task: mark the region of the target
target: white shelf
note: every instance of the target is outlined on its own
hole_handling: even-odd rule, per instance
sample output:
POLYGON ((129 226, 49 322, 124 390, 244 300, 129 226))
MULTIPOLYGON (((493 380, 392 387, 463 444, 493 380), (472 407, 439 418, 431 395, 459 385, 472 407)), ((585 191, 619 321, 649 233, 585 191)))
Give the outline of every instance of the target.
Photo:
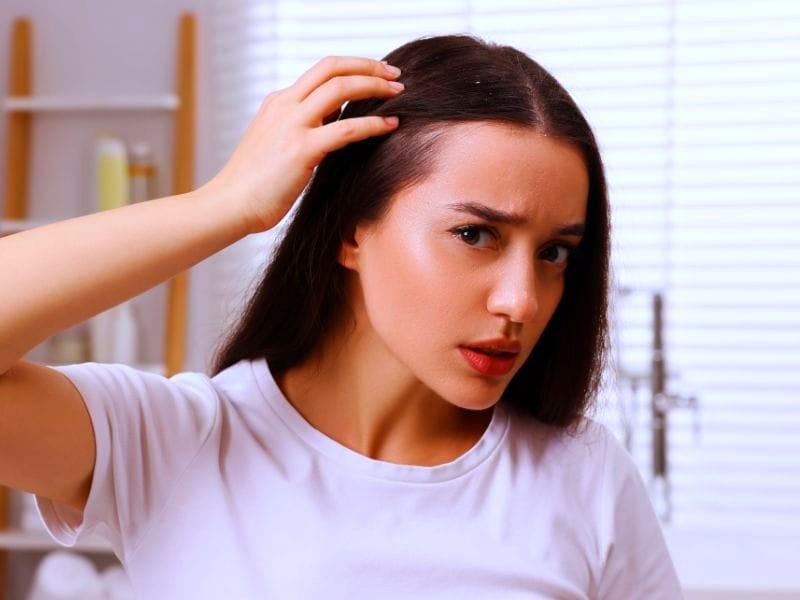
POLYGON ((71 548, 60 545, 50 537, 46 531, 28 531, 16 529, 0 530, 0 549, 8 550, 37 552, 56 550, 75 550, 93 553, 113 553, 112 545, 105 539, 95 535, 88 535, 71 548))
POLYGON ((52 95, 7 97, 4 104, 6 110, 11 112, 78 111, 133 110, 176 110, 180 105, 179 99, 176 94, 119 96, 84 96, 52 95))

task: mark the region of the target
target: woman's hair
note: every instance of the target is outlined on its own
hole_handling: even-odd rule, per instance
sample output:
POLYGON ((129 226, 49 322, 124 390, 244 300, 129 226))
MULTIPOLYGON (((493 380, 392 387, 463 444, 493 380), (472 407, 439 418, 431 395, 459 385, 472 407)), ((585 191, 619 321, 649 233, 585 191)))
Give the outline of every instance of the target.
POLYGON ((585 235, 566 268, 563 297, 526 362, 509 383, 500 401, 545 423, 564 429, 578 424, 592 406, 600 385, 607 351, 608 321, 609 236, 610 222, 604 170, 592 130, 567 91, 544 68, 515 48, 485 41, 473 35, 426 36, 404 44, 383 58, 401 69, 405 92, 389 99, 367 99, 346 103, 339 119, 371 115, 398 115, 401 125, 392 132, 352 143, 323 157, 299 201, 294 215, 234 329, 216 347, 212 376, 241 360, 265 358, 273 374, 281 373, 304 360, 348 309, 344 268, 336 261, 341 245, 357 225, 380 221, 397 191, 427 178, 448 123, 491 122, 521 126, 573 144, 583 155, 590 180, 585 235))

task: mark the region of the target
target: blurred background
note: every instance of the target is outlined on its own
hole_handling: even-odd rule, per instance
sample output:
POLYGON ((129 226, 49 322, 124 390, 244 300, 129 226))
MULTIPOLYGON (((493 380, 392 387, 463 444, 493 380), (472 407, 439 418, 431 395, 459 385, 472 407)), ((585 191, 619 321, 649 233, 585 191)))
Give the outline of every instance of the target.
MULTIPOLYGON (((800 598, 800 130, 800 3, 795 0, 406 0, 402 2, 267 0, 113 0, 3 0, 0 9, 0 87, 5 113, 0 122, 0 164, 7 165, 12 28, 17 17, 27 17, 33 26, 31 92, 41 96, 98 97, 171 93, 180 77, 176 51, 179 18, 188 10, 197 18, 193 184, 204 184, 224 164, 267 92, 287 86, 325 54, 382 57, 400 44, 428 34, 469 33, 522 50, 553 73, 571 93, 595 130, 607 166, 612 210, 614 355, 596 418, 611 427, 633 455, 648 485, 688 598, 800 598)), ((172 194, 173 116, 165 103, 161 108, 41 110, 31 117, 27 219, 58 220, 92 211, 94 144, 99 130, 111 131, 129 146, 147 144, 154 169, 149 197, 172 194)), ((245 239, 193 268, 189 277, 185 369, 207 371, 213 346, 234 316, 291 213, 277 229, 245 239)), ((165 289, 161 286, 133 300, 143 363, 163 361, 165 289)), ((43 555, 56 547, 0 538, 7 560, 6 598, 24 598, 43 555)), ((83 549, 98 570, 114 563, 103 547, 83 549)), ((9 531, 18 526, 26 499, 12 495, 9 531)), ((48 360, 45 345, 32 351, 30 360, 48 360)), ((4 189, 9 169, 1 169, 0 189, 4 189)))

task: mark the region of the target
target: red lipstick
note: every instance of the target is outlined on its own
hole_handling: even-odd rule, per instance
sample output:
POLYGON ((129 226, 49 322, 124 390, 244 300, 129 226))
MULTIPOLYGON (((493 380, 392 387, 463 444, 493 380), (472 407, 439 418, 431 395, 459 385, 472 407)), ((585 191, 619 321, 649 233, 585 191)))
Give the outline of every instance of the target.
POLYGON ((517 357, 521 350, 521 344, 517 341, 497 338, 495 339, 472 343, 458 347, 462 354, 470 366, 483 375, 500 376, 507 374, 513 367, 517 357))

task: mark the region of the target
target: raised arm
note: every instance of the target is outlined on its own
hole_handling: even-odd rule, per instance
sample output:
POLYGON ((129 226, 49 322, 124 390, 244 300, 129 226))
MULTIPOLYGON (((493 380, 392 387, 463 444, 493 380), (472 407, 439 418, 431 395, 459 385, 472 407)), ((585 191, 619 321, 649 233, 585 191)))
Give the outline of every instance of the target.
POLYGON ((268 94, 229 161, 211 181, 193 192, 171 196, 62 221, 0 239, 0 483, 82 507, 85 501, 96 455, 90 418, 82 399, 67 377, 51 368, 21 360, 26 353, 53 334, 75 325, 152 288, 250 234, 274 227, 289 210, 311 177, 312 171, 327 153, 367 137, 387 133, 397 126, 376 115, 329 122, 347 100, 393 96, 400 91, 389 84, 394 75, 380 61, 357 57, 326 57, 309 69, 290 87, 268 94))
POLYGON ((190 193, 162 198, 54 223, 0 239, 0 279, 3 289, 0 300, 0 375, 31 349, 52 335, 90 318, 156 286, 247 235, 241 212, 228 207, 222 199, 201 189, 190 193))

